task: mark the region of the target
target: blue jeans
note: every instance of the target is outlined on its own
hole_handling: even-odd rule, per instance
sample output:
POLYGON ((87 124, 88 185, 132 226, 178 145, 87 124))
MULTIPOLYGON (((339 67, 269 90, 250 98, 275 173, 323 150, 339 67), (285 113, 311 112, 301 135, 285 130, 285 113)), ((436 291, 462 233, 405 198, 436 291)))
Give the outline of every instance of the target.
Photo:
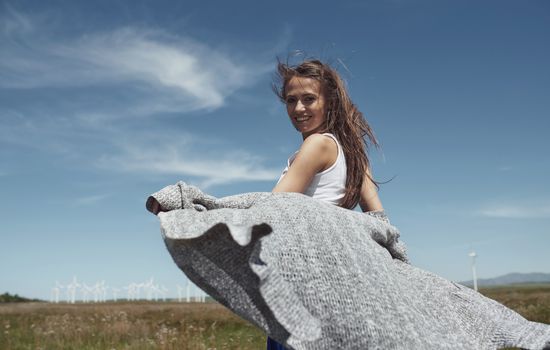
POLYGON ((289 350, 273 339, 269 337, 267 337, 267 346, 266 350, 289 350))

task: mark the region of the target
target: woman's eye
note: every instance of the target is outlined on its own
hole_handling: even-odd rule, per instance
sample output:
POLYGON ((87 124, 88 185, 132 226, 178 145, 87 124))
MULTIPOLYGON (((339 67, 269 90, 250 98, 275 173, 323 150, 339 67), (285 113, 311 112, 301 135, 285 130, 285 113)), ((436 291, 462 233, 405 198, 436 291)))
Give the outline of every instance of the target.
POLYGON ((296 100, 293 98, 288 98, 286 101, 287 104, 290 104, 295 103, 296 100))
POLYGON ((309 96, 311 97, 306 97, 305 100, 306 102, 310 102, 310 103, 316 100, 314 99, 316 98, 309 96))

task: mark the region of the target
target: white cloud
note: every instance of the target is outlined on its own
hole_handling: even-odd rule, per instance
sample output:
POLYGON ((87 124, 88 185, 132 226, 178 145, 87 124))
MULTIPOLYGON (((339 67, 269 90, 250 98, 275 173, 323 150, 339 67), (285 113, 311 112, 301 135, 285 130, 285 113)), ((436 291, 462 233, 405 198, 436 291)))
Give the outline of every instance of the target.
POLYGON ((144 174, 177 175, 183 177, 192 177, 198 179, 198 185, 204 188, 215 185, 249 181, 275 181, 280 174, 281 169, 271 169, 262 165, 262 158, 241 150, 208 152, 207 148, 201 149, 201 145, 180 134, 177 138, 166 138, 179 141, 168 143, 159 139, 154 145, 132 142, 120 147, 120 153, 101 157, 97 164, 99 167, 128 172, 144 174))
POLYGON ((478 211, 477 214, 482 216, 496 218, 526 219, 543 218, 550 218, 550 204, 534 205, 501 204, 496 205, 490 205, 483 208, 478 211))
MULTIPOLYGON (((45 30, 39 30, 47 20, 29 16, 13 11, 0 15, 0 89, 14 92, 17 98, 0 108, 3 125, 0 129, 0 141, 22 148, 27 147, 50 153, 61 154, 70 160, 85 161, 85 166, 98 166, 107 171, 129 171, 134 173, 187 176, 195 179, 205 186, 243 181, 272 181, 278 177, 280 169, 270 169, 264 166, 262 158, 235 147, 231 148, 211 135, 182 135, 187 130, 174 130, 160 119, 135 121, 135 117, 148 117, 156 114, 176 112, 181 115, 191 111, 211 111, 223 106, 228 96, 242 88, 251 85, 262 75, 272 70, 272 61, 262 65, 247 58, 266 55, 247 55, 218 49, 185 36, 170 34, 163 30, 128 26, 109 31, 84 33, 55 38, 45 30)), ((103 194, 76 199, 76 205, 87 205, 104 199, 103 194)))
MULTIPOLYGON (((94 32, 83 34, 76 38, 35 38, 37 34, 33 29, 32 20, 12 10, 0 18, 0 24, 3 29, 0 40, 0 87, 16 89, 49 88, 94 89, 92 98, 100 100, 96 105, 96 116, 113 117, 144 115, 166 112, 186 112, 194 110, 211 110, 221 107, 228 96, 237 90, 254 82, 259 76, 268 72, 271 67, 252 62, 239 55, 222 52, 188 37, 170 34, 158 29, 147 29, 132 27, 125 27, 106 32, 94 32), (108 108, 100 108, 107 102, 108 108)), ((76 105, 76 110, 83 107, 76 105)))

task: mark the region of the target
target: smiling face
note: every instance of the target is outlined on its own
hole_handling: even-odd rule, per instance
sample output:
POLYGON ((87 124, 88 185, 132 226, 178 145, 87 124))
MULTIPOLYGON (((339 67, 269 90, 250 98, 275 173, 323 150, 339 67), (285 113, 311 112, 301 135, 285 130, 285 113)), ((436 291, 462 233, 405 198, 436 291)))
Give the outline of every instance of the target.
POLYGON ((285 100, 288 114, 292 123, 297 130, 302 133, 303 139, 314 133, 321 131, 325 123, 326 103, 324 95, 321 88, 321 83, 317 80, 310 78, 294 76, 290 79, 285 86, 285 100))

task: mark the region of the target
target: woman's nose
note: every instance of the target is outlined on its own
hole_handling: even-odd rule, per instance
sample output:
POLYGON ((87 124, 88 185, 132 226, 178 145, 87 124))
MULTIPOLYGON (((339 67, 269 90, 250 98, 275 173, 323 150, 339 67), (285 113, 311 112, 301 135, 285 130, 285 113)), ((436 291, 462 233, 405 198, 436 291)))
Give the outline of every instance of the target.
POLYGON ((296 103, 295 110, 296 111, 300 112, 305 110, 305 106, 301 101, 297 101, 296 103))

